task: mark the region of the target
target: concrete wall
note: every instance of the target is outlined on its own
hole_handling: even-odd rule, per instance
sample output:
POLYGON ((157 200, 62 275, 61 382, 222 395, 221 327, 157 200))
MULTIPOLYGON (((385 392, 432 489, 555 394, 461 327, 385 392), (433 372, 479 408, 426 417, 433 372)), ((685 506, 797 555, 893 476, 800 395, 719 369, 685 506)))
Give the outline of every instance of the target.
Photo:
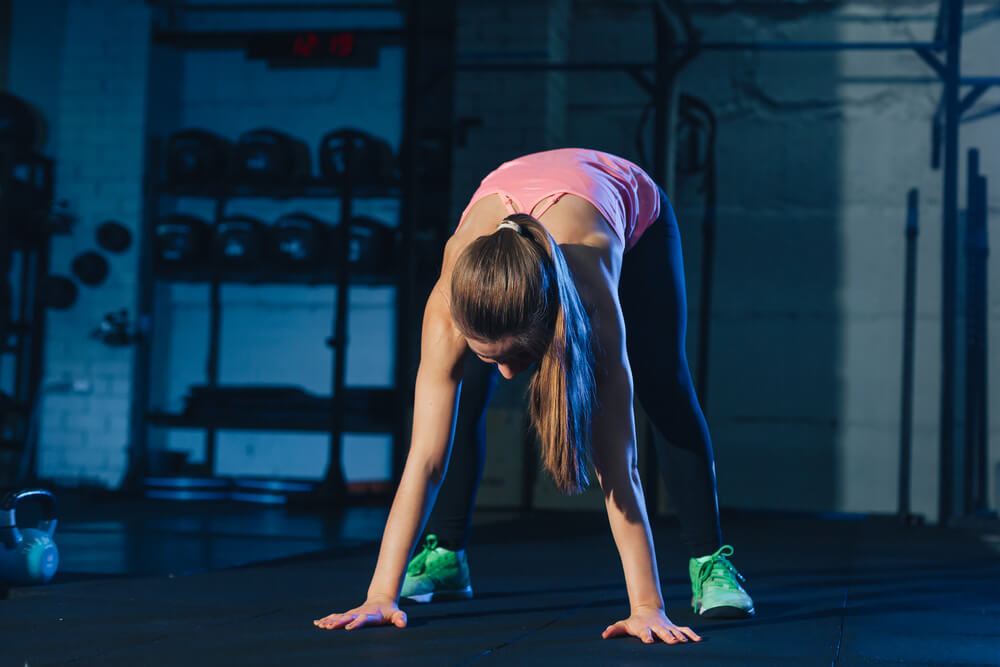
MULTIPOLYGON (((455 84, 455 117, 460 124, 470 123, 463 139, 459 141, 453 159, 452 209, 454 224, 483 177, 503 162, 526 153, 564 146, 568 140, 566 118, 567 110, 566 77, 564 73, 470 70, 457 72, 455 84)), ((475 0, 458 4, 457 56, 460 61, 471 63, 562 62, 567 56, 569 33, 570 1, 562 0, 541 3, 525 0, 503 3, 475 0)))
MULTIPOLYGON (((920 188, 922 226, 918 262, 913 493, 913 510, 935 519, 938 499, 941 172, 930 170, 930 122, 941 88, 927 66, 910 50, 882 52, 711 52, 701 54, 680 76, 680 91, 707 101, 718 117, 718 228, 709 349, 710 369, 705 405, 714 439, 721 504, 736 507, 889 512, 896 510, 900 407, 905 199, 910 187, 920 188)), ((705 40, 930 41, 938 3, 759 3, 703 2, 688 2, 705 40)), ((567 121, 562 145, 584 145, 615 152, 641 163, 650 157, 650 122, 639 124, 648 97, 626 74, 614 72, 565 74, 567 121)), ((572 61, 652 61, 653 27, 649 3, 576 0, 571 8, 569 56, 572 61)), ((696 372, 702 264, 700 176, 681 173, 666 187, 673 192, 684 240, 689 302, 689 357, 696 372)), ((1000 34, 990 2, 968 2, 963 68, 968 75, 995 75, 1000 34)), ((482 99, 482 86, 503 90, 504 74, 490 74, 458 88, 459 107, 490 120, 484 127, 508 142, 502 121, 491 98, 482 99)), ((962 149, 980 147, 983 174, 1000 175, 995 117, 962 125, 962 149)), ((599 499, 592 495, 574 501, 557 498, 548 482, 540 478, 535 497, 544 506, 596 507, 599 499)), ((990 377, 997 377, 997 271, 990 274, 990 377)), ((990 435, 991 489, 997 486, 998 429, 994 422, 990 435)), ((976 105, 978 110, 997 105, 995 90, 976 105)), ((497 474, 502 462, 491 459, 485 477, 497 474)), ((995 187, 990 200, 994 220, 1000 198, 995 187)), ((507 24, 500 19, 491 27, 503 35, 507 24)), ((999 401, 993 391, 990 405, 994 414, 999 401)), ((523 152, 550 146, 541 141, 523 152)))
MULTIPOLYGON (((704 54, 682 77, 683 89, 710 101, 720 114, 720 220, 709 411, 716 440, 721 503, 729 505, 888 512, 896 510, 900 404, 905 202, 908 189, 920 189, 922 230, 919 240, 912 484, 913 510, 936 518, 938 495, 941 173, 930 170, 930 121, 941 89, 922 60, 906 50, 886 52, 704 54)), ((707 39, 834 39, 844 41, 930 40, 937 3, 907 3, 887 12, 881 3, 842 3, 824 12, 778 14, 703 10, 698 13, 707 39)), ((985 25, 967 32, 963 64, 966 74, 985 73, 999 61, 1000 26, 985 25)), ((983 122, 962 126, 963 161, 966 146, 980 146, 986 175, 998 174, 998 133, 983 122)), ((989 312, 992 330, 991 369, 997 370, 996 300, 989 312)), ((987 3, 967 3, 970 27, 989 8, 987 3)), ((999 455, 995 423, 990 448, 992 462, 999 455)), ((687 251, 697 257, 696 240, 687 251)), ((685 205, 684 219, 696 214, 685 205)), ((991 293, 998 278, 993 270, 991 293)))

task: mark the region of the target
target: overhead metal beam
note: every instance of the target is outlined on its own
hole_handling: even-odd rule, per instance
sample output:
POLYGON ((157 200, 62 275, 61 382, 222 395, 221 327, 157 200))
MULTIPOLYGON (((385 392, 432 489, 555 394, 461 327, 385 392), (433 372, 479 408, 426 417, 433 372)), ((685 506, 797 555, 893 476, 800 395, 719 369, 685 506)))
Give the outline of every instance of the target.
POLYGON ((964 114, 977 100, 981 98, 984 93, 991 87, 987 85, 979 85, 974 88, 962 98, 959 104, 959 115, 964 114))
POLYGON ((938 57, 933 54, 930 49, 919 47, 913 50, 941 77, 945 77, 945 66, 938 57))
POLYGON ((174 11, 197 12, 246 12, 250 11, 273 12, 341 11, 402 11, 397 2, 372 4, 359 2, 331 3, 255 3, 251 2, 235 3, 189 3, 173 2, 169 0, 146 0, 146 4, 152 7, 174 11))
MULTIPOLYGON (((932 51, 944 50, 945 44, 941 42, 869 41, 846 42, 830 41, 799 41, 781 40, 777 41, 700 41, 689 45, 701 51, 813 51, 848 51, 853 50, 872 51, 924 49, 932 51)), ((678 45, 679 48, 688 45, 678 45)))
POLYGON ((960 85, 983 86, 987 87, 1000 85, 1000 76, 996 76, 990 77, 985 76, 981 77, 964 77, 960 78, 960 85))
POLYGON ((455 69, 463 71, 634 71, 640 71, 654 68, 656 63, 648 62, 506 62, 467 62, 455 63, 455 69))
POLYGON ((994 105, 976 113, 967 116, 963 118, 963 122, 970 122, 998 115, 1000 115, 1000 105, 994 105))

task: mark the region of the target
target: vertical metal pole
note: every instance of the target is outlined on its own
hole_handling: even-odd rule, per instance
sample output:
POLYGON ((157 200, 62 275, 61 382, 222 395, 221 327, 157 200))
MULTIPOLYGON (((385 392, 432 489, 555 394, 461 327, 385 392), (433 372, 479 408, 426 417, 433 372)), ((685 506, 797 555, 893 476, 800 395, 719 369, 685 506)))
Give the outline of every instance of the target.
POLYGON ((910 499, 911 453, 912 447, 912 408, 914 344, 915 298, 918 225, 918 190, 910 189, 907 200, 905 277, 904 282, 903 344, 900 440, 900 449, 898 495, 898 515, 905 520, 911 514, 910 499))
POLYGON ((29 408, 27 419, 25 448, 29 455, 27 472, 29 481, 35 481, 37 474, 37 448, 38 428, 34 426, 40 418, 40 401, 42 401, 42 380, 44 373, 44 349, 46 337, 46 318, 44 297, 42 293, 46 278, 50 271, 51 247, 51 234, 45 229, 37 240, 36 257, 30 289, 31 309, 31 353, 29 369, 27 404, 29 408))
POLYGON ((412 382, 411 368, 413 364, 413 338, 420 330, 417 306, 414 302, 416 280, 414 234, 416 223, 416 204, 418 171, 417 148, 419 121, 418 101, 421 67, 421 23, 420 4, 415 0, 408 0, 405 11, 405 34, 403 131, 400 150, 401 180, 400 223, 401 232, 402 266, 397 268, 396 313, 396 364, 394 378, 397 398, 392 460, 392 479, 394 483, 401 479, 408 449, 407 412, 412 403, 408 389, 412 382))
MULTIPOLYGON (((209 349, 207 363, 207 381, 211 392, 218 387, 221 331, 221 268, 217 262, 212 262, 210 270, 210 312, 209 349)), ((205 440, 206 452, 204 468, 207 476, 213 476, 215 468, 217 436, 215 404, 214 399, 209 406, 205 440)), ((214 222, 216 227, 225 214, 226 200, 221 196, 216 200, 214 222)))
MULTIPOLYGON (((11 237, 9 225, 9 198, 0 196, 0 287, 0 290, 8 290, 0 295, 0 329, 0 372, 2 372, 4 357, 8 350, 6 349, 11 331, 10 327, 14 322, 14 294, 10 276, 13 260, 13 250, 11 246, 11 237)), ((8 159, 6 154, 0 152, 0 183, 5 183, 9 173, 8 159)), ((0 477, 1 484, 4 478, 0 477)))
POLYGON ((986 287, 987 236, 986 225, 987 205, 986 178, 978 174, 978 164, 974 170, 970 150, 969 191, 966 242, 967 265, 966 277, 966 403, 965 407, 966 497, 965 513, 970 514, 986 510, 988 494, 987 485, 988 445, 986 400, 987 386, 987 312, 986 287))
POLYGON ((143 211, 137 236, 138 294, 136 305, 136 328, 137 340, 132 377, 132 399, 128 452, 128 465, 123 485, 126 490, 142 493, 143 478, 148 474, 148 434, 147 416, 150 406, 153 353, 153 343, 154 293, 156 286, 153 268, 153 233, 155 220, 159 213, 159 173, 156 167, 162 154, 160 140, 152 139, 147 142, 144 181, 143 211))
POLYGON ((662 12, 654 10, 656 53, 655 66, 654 97, 653 168, 653 179, 671 195, 668 180, 668 166, 671 144, 670 129, 671 121, 670 104, 674 75, 671 56, 675 41, 675 34, 666 17, 662 12))
MULTIPOLYGON (((654 93, 653 169, 653 180, 667 191, 668 160, 670 145, 670 99, 673 75, 672 66, 672 51, 675 41, 675 35, 664 13, 654 8, 655 28, 655 46, 656 52, 654 82, 654 93)), ((659 472, 654 455, 647 455, 645 503, 648 516, 656 516, 657 510, 659 487, 659 472)), ((657 435, 651 420, 647 419, 647 440, 651 448, 655 447, 657 435)))
POLYGON ((706 193, 705 212, 702 225, 702 265, 701 270, 698 361, 697 372, 698 376, 696 388, 703 412, 707 418, 710 336, 716 229, 716 183, 717 179, 713 144, 711 149, 713 153, 709 156, 708 172, 706 176, 706 193))
POLYGON ((971 148, 967 154, 967 197, 965 223, 965 247, 966 251, 964 295, 965 305, 964 356, 965 362, 964 385, 964 451, 963 458, 962 515, 969 515, 973 512, 975 493, 973 481, 975 477, 975 456, 976 436, 974 430, 974 421, 978 373, 974 365, 976 354, 976 343, 975 339, 977 318, 975 311, 975 260, 971 252, 969 234, 975 227, 980 213, 977 208, 978 202, 976 194, 979 176, 979 151, 971 148))
POLYGON ((28 362, 33 344, 31 340, 31 334, 34 324, 31 320, 29 314, 31 275, 34 261, 34 239, 28 238, 22 241, 19 287, 17 323, 20 327, 17 338, 17 349, 15 363, 15 384, 14 395, 16 401, 27 404, 29 392, 29 374, 30 366, 28 362))
MULTIPOLYGON (((13 2, 8 1, 6 2, 0 2, 0 44, 9 45, 11 41, 11 34, 13 2)), ((0 90, 7 90, 9 75, 10 51, 9 46, 0 49, 0 90)))
POLYGON ((345 384, 348 337, 348 313, 350 270, 350 253, 354 163, 353 142, 344 142, 345 179, 341 194, 341 213, 335 253, 336 298, 334 322, 333 346, 334 352, 331 411, 330 450, 325 482, 327 495, 334 500, 342 499, 346 492, 341 458, 346 397, 345 384))
POLYGON ((982 176, 978 179, 981 186, 979 191, 981 216, 977 236, 977 244, 979 274, 978 281, 980 286, 979 299, 979 312, 981 316, 979 357, 981 362, 978 366, 979 377, 978 410, 976 425, 979 435, 978 464, 978 500, 975 510, 986 512, 989 498, 987 469, 988 463, 989 429, 988 394, 988 375, 987 371, 989 338, 987 310, 988 306, 988 268, 987 259, 989 254, 988 231, 988 198, 987 179, 982 176))
POLYGON ((944 140, 942 247, 941 369, 940 384, 939 472, 939 522, 945 525, 953 516, 955 397, 957 261, 958 171, 959 89, 962 18, 963 0, 941 0, 947 3, 947 56, 945 67, 943 100, 945 116, 944 140))

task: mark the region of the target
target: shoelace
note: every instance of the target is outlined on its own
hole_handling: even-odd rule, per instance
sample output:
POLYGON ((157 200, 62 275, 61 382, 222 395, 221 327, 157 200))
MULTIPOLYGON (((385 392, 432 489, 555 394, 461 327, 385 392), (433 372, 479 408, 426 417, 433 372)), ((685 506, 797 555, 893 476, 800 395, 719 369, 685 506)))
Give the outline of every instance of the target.
POLYGON ((438 546, 437 536, 432 534, 427 536, 421 552, 414 557, 407 569, 407 574, 412 575, 417 575, 423 572, 427 558, 438 546))
POLYGON ((737 581, 742 582, 746 580, 726 558, 734 553, 734 549, 729 545, 723 545, 700 565, 698 576, 698 594, 700 598, 704 584, 710 580, 716 585, 736 591, 738 587, 737 581))

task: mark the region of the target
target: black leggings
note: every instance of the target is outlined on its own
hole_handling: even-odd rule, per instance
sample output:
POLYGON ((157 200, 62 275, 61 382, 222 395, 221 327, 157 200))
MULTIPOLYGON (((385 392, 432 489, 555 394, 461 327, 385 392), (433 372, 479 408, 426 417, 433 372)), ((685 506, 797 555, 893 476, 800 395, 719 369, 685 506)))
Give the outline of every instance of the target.
MULTIPOLYGON (((693 386, 685 352, 686 302, 681 244, 676 218, 669 202, 661 190, 661 215, 624 257, 619 292, 626 328, 627 347, 637 397, 662 438, 656 438, 658 460, 681 524, 681 538, 693 558, 717 551, 721 543, 712 447, 709 432, 693 386)), ((424 534, 436 534, 441 545, 451 549, 464 549, 468 541, 470 519, 485 460, 485 414, 499 375, 494 365, 485 364, 469 354, 462 385, 453 446, 447 472, 424 534)))

